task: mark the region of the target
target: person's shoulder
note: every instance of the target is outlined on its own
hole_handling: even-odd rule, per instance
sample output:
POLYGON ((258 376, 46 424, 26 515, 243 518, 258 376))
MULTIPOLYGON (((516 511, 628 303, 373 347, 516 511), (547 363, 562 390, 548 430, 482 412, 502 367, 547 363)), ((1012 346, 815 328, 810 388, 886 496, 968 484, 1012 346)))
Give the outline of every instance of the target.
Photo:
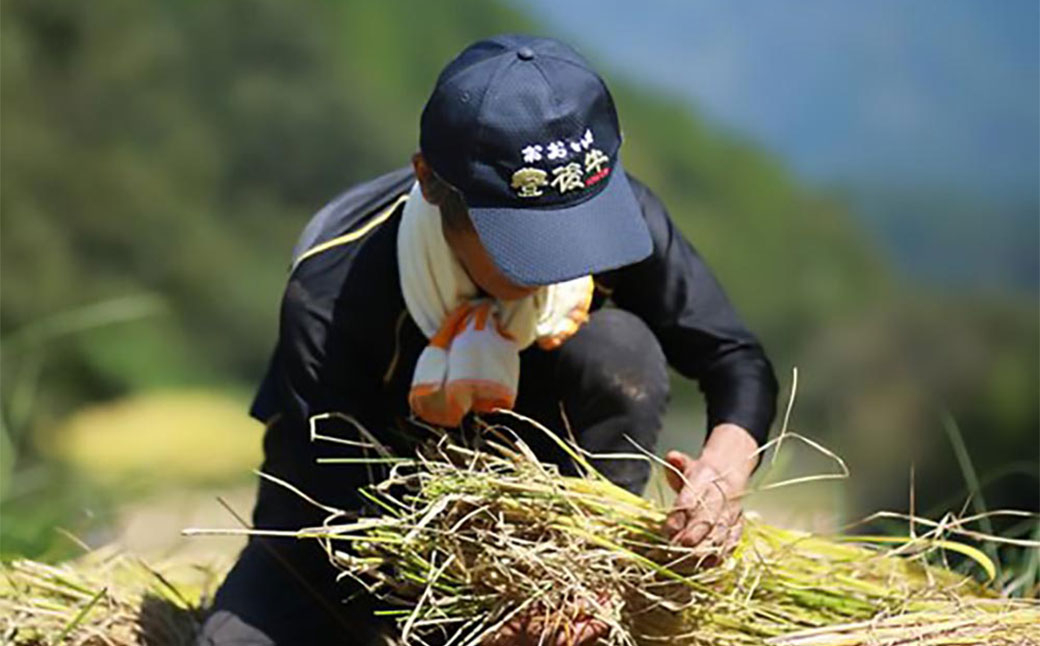
POLYGON ((645 217, 650 213, 667 213, 663 202, 653 190, 645 183, 631 173, 626 171, 626 176, 633 193, 643 212, 645 217))
POLYGON ((314 216, 298 242, 283 299, 283 317, 315 319, 329 325, 337 311, 358 311, 377 318, 379 313, 393 309, 397 278, 396 233, 400 213, 414 179, 410 169, 400 169, 354 187, 339 195, 314 216))
POLYGON ((406 166, 356 185, 340 193, 320 209, 305 226, 293 250, 292 259, 293 267, 299 265, 304 258, 315 255, 342 240, 344 236, 352 236, 373 217, 390 208, 406 194, 414 181, 414 174, 411 166, 406 166))

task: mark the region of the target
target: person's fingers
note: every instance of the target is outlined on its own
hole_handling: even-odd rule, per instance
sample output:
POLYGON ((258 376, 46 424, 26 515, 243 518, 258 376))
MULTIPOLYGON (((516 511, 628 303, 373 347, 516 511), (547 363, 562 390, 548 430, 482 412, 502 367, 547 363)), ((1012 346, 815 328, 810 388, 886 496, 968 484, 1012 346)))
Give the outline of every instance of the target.
POLYGON ((577 600, 574 610, 574 618, 559 629, 555 636, 555 641, 563 646, 583 646, 587 644, 591 645, 608 632, 609 628, 605 623, 595 617, 598 609, 610 605, 610 594, 603 590, 593 598, 584 597, 577 600))
POLYGON ((693 548, 699 545, 710 533, 713 526, 710 521, 697 519, 687 523, 686 527, 671 538, 672 543, 685 547, 693 548))
POLYGON ((730 518, 726 517, 714 525, 710 533, 709 537, 704 540, 704 547, 718 551, 721 554, 725 553, 729 541, 732 528, 730 518))
POLYGON ((715 567, 722 563, 736 549, 742 532, 743 524, 742 515, 738 512, 727 512, 724 516, 722 522, 716 523, 709 535, 700 541, 695 568, 700 569, 715 567))
POLYGON ((500 628, 493 634, 482 640, 482 646, 520 646, 525 642, 518 637, 522 631, 520 620, 516 619, 500 628))
POLYGON ((663 526, 664 534, 666 538, 672 538, 686 527, 688 521, 687 516, 687 511, 684 509, 674 509, 669 513, 663 526))
POLYGON ((607 634, 609 627, 601 621, 591 618, 576 620, 571 626, 569 630, 558 632, 556 639, 557 643, 561 646, 584 646, 593 644, 599 639, 607 634))
POLYGON ((529 614, 523 614, 514 618, 482 642, 482 646, 532 646, 540 642, 542 633, 545 629, 542 623, 536 616, 529 614))
POLYGON ((699 567, 706 568, 715 567, 721 564, 726 557, 732 553, 733 547, 730 543, 733 530, 732 523, 736 522, 734 515, 726 513, 720 522, 716 523, 710 535, 700 544, 703 550, 703 557, 699 567))
POLYGON ((482 646, 531 646, 538 645, 573 646, 590 646, 609 632, 609 626, 594 617, 585 610, 581 610, 578 618, 560 625, 549 625, 537 616, 527 615, 515 618, 482 642, 482 646))
POLYGON ((725 545, 725 550, 727 555, 731 554, 736 549, 740 542, 743 533, 744 523, 742 513, 731 526, 727 535, 725 545))
POLYGON ((708 536, 722 520, 726 506, 724 497, 715 486, 709 485, 697 491, 687 491, 677 499, 676 509, 685 509, 685 524, 670 535, 673 542, 688 547, 696 546, 708 536))
POLYGON ((685 490, 676 500, 673 508, 667 517, 663 529, 666 537, 673 538, 688 527, 702 519, 705 502, 704 496, 685 490))
POLYGON ((680 493, 685 483, 679 473, 685 474, 692 459, 681 452, 672 450, 668 452, 665 457, 666 462, 675 469, 665 469, 665 473, 668 484, 676 493, 680 493))
POLYGON ((731 505, 725 505, 716 515, 711 534, 711 538, 716 544, 721 545, 726 542, 733 527, 741 522, 742 516, 742 512, 739 506, 731 505))
POLYGON ((667 517, 663 527, 665 537, 673 538, 690 524, 697 516, 701 507, 704 503, 704 495, 685 487, 680 493, 674 502, 672 510, 667 517))
POLYGON ((724 515, 716 512, 700 514, 695 518, 690 519, 685 528, 674 536, 671 541, 686 547, 698 547, 709 548, 713 546, 721 545, 728 533, 729 525, 724 515))

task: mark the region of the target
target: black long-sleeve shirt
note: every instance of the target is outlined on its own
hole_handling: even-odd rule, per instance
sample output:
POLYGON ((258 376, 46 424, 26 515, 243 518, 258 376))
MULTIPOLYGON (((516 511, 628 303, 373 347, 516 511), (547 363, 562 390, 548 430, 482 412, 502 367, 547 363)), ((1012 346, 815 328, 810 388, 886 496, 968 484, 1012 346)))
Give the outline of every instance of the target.
MULTIPOLYGON (((265 422, 278 413, 302 423, 315 414, 334 412, 349 414, 370 429, 385 428, 407 413, 407 393, 415 363, 427 340, 408 314, 399 285, 396 242, 401 210, 415 176, 406 167, 350 189, 330 202, 307 225, 294 251, 294 260, 282 304, 279 339, 267 373, 251 408, 251 415, 265 422)), ((644 184, 628 176, 654 241, 651 256, 637 263, 594 276, 597 288, 592 308, 602 307, 607 299, 640 317, 656 335, 670 364, 681 374, 698 381, 707 401, 709 428, 728 421, 747 429, 761 445, 775 414, 776 381, 770 364, 759 342, 744 326, 705 263, 677 229, 661 202, 644 184)))

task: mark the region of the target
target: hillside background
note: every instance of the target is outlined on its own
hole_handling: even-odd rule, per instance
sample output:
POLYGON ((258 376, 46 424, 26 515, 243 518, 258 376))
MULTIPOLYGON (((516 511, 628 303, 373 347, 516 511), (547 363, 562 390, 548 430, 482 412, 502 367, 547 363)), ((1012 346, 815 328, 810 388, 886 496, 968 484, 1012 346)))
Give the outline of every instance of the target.
MULTIPOLYGON (((160 498, 202 496, 234 486, 250 492, 262 429, 244 414, 275 339, 277 310, 292 244, 311 213, 344 187, 404 164, 416 146, 418 115, 440 67, 471 40, 509 30, 566 37, 597 63, 614 92, 625 131, 625 166, 659 193, 688 238, 706 257, 773 358, 787 396, 792 366, 801 372, 793 426, 846 458, 852 479, 785 497, 790 521, 832 528, 877 509, 906 510, 913 477, 917 511, 935 515, 962 508, 973 485, 954 449, 963 441, 988 506, 1037 510, 1039 449, 1036 146, 1031 180, 992 181, 987 191, 966 195, 964 177, 953 172, 915 176, 913 160, 873 158, 866 173, 850 161, 830 177, 825 171, 842 159, 855 160, 863 141, 828 128, 827 120, 801 122, 794 143, 826 136, 830 153, 811 160, 762 131, 725 121, 709 99, 681 89, 699 77, 672 73, 656 79, 616 51, 622 35, 644 34, 632 51, 653 47, 653 29, 678 29, 677 3, 663 3, 659 22, 628 20, 609 4, 591 21, 572 18, 591 3, 529 3, 473 2, 430 3, 232 0, 224 2, 3 0, 0 39, 2 149, 0 153, 0 393, 2 397, 0 554, 61 558, 78 550, 65 532, 98 545, 134 524, 124 511, 160 498)), ((972 129, 972 142, 1036 137, 1036 83, 1028 91, 986 95, 1032 115, 1032 126, 996 134, 963 115, 965 89, 924 117, 972 129)), ((694 385, 677 380, 663 446, 696 451, 703 436, 703 407, 694 385)), ((668 42, 661 65, 711 72, 712 58, 695 56, 699 41, 733 18, 708 12, 668 42)), ((1010 21, 1023 52, 1036 58, 1037 26, 1010 21)), ((812 472, 828 466, 810 455, 786 460, 785 473, 812 472)), ((991 175, 1020 173, 1016 164, 985 163, 991 175)), ((734 46, 763 55, 751 38, 734 46)), ((979 91, 1002 86, 996 72, 979 91)), ((817 87, 842 83, 836 72, 817 87)), ((958 3, 978 11, 992 4, 958 3)))

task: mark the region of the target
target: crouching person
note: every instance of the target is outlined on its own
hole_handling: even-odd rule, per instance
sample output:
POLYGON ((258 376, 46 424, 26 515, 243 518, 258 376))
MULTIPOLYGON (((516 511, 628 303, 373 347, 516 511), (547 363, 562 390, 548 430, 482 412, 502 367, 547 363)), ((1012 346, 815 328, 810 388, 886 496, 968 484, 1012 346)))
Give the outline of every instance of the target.
MULTIPOLYGON (((665 458, 686 477, 671 480, 679 495, 663 531, 679 544, 729 546, 740 536, 739 500, 775 412, 776 381, 762 347, 744 327, 702 259, 685 240, 656 196, 622 167, 620 129, 612 98, 601 79, 574 50, 555 40, 509 35, 474 43, 445 67, 421 116, 420 149, 409 166, 355 187, 335 198, 309 222, 298 243, 283 300, 278 343, 251 412, 266 424, 263 471, 292 484, 322 503, 341 509, 360 509, 358 489, 375 477, 370 466, 318 463, 316 458, 358 449, 311 441, 313 433, 344 437, 362 427, 391 449, 407 456, 427 425, 466 432, 476 417, 494 419, 496 409, 511 409, 560 434, 568 433, 593 454, 655 450, 668 395, 668 366, 699 383, 707 401, 709 433, 699 457, 671 450, 665 458)), ((199 641, 200 645, 392 644, 392 631, 372 613, 375 601, 341 580, 316 542, 253 536, 220 589, 199 641)), ((324 512, 266 479, 260 485, 253 520, 256 529, 293 530, 322 523, 324 512)), ((640 494, 650 474, 645 460, 606 460, 595 463, 610 480, 640 494)), ((495 645, 554 643, 563 636, 541 634, 536 622, 517 620, 490 639, 495 645)), ((542 459, 571 468, 553 441, 510 418, 511 425, 542 459)), ((566 630, 571 639, 590 644, 606 629, 592 620, 578 620, 566 630)))

